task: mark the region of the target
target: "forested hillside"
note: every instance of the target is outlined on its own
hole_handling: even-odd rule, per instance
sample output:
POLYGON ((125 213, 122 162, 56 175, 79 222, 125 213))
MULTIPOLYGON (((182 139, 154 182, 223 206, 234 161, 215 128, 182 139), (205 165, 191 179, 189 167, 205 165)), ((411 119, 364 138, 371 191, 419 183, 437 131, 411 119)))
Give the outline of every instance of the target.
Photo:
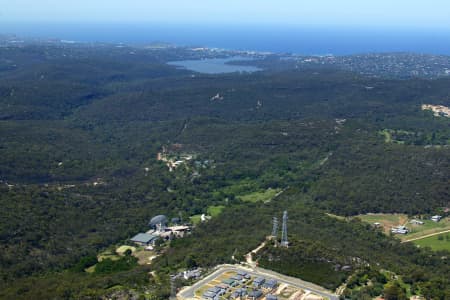
POLYGON ((448 253, 437 253, 402 244, 359 222, 340 221, 325 214, 330 213, 346 216, 372 212, 400 212, 410 214, 430 214, 450 206, 450 119, 420 110, 423 103, 450 106, 450 79, 375 79, 330 68, 268 70, 263 72, 204 75, 168 66, 166 61, 201 57, 198 53, 182 48, 153 49, 107 46, 30 45, 0 48, 0 256, 0 298, 98 298, 117 285, 130 289, 143 287, 156 298, 167 298, 169 273, 185 267, 188 256, 190 265, 211 266, 230 261, 234 251, 237 259, 261 243, 270 232, 270 219, 289 209, 292 246, 285 254, 267 246, 258 258, 265 267, 334 288, 367 263, 377 269, 387 269, 402 275, 421 273, 410 281, 417 293, 427 291, 432 299, 445 299, 450 294, 448 253), (139 267, 110 274, 90 275, 74 270, 83 259, 146 228, 149 218, 159 214, 184 218, 203 213, 212 205, 225 206, 221 215, 194 229, 192 236, 172 242, 165 254, 149 267, 139 267), (193 158, 171 172, 157 156, 163 152, 175 158, 188 154, 193 158), (257 197, 269 188, 283 193, 266 204, 244 200, 257 197), (146 284, 143 274, 156 270, 159 277, 146 284), (350 265, 353 271, 343 271, 338 266, 350 265), (60 285, 58 289, 41 289, 46 286, 60 285))

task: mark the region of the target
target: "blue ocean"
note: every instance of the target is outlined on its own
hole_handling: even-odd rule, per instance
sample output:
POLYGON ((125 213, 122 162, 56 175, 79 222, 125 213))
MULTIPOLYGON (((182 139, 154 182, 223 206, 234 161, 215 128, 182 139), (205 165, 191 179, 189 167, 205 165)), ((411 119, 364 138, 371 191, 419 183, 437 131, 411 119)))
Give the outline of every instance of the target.
POLYGON ((104 42, 134 44, 146 44, 154 42, 165 42, 183 46, 210 47, 238 50, 266 51, 280 53, 292 53, 310 55, 319 55, 328 54, 341 55, 363 53, 386 52, 408 52, 450 55, 450 30, 434 30, 355 28, 277 26, 263 25, 259 26, 203 25, 135 24, 31 24, 22 23, 20 24, 0 23, 0 34, 15 34, 22 37, 55 38, 85 42, 104 42))

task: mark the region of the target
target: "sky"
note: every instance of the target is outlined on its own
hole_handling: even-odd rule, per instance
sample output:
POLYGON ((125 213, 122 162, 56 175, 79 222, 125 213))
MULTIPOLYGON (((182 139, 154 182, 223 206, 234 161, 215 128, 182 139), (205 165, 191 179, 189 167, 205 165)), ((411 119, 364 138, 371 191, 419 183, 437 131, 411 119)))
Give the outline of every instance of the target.
POLYGON ((292 25, 374 27, 423 28, 430 28, 450 30, 450 1, 445 0, 291 0, 140 0, 0 0, 0 22, 19 23, 52 22, 119 23, 151 23, 174 24, 281 24, 292 25))

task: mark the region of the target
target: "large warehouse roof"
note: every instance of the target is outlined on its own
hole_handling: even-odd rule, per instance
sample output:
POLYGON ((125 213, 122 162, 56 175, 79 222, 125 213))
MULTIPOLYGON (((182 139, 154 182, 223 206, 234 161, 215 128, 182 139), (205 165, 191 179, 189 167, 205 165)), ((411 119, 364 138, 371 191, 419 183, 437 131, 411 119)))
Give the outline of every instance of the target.
POLYGON ((151 242, 154 239, 158 237, 150 234, 144 233, 138 233, 137 235, 131 238, 131 240, 132 242, 143 243, 147 244, 151 242))

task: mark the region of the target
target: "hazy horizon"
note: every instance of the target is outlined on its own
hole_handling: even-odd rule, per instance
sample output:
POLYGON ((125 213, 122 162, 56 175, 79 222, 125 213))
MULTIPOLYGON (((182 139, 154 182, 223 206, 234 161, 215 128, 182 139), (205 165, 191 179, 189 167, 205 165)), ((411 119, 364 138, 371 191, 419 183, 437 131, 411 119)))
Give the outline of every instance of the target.
POLYGON ((63 22, 57 23, 33 22, 13 23, 4 23, 0 30, 0 34, 12 34, 26 38, 36 38, 47 39, 52 38, 85 42, 96 42, 138 44, 146 44, 154 42, 166 42, 181 46, 199 46, 237 50, 267 51, 281 53, 292 53, 316 55, 331 54, 339 55, 375 52, 409 52, 450 55, 450 31, 420 30, 389 30, 377 28, 365 28, 322 26, 292 26, 286 25, 272 26, 268 25, 260 26, 227 26, 218 24, 206 26, 192 24, 186 25, 156 23, 126 24, 102 23, 75 23, 63 22))
POLYGON ((153 22, 171 24, 187 24, 256 25, 333 26, 341 26, 379 28, 399 28, 445 30, 450 30, 450 2, 442 0, 400 0, 394 1, 384 0, 372 1, 344 0, 340 1, 322 0, 308 1, 282 0, 277 2, 265 0, 229 0, 225 2, 204 0, 185 1, 181 0, 152 1, 144 0, 131 0, 127 1, 115 0, 80 0, 76 1, 50 0, 17 0, 3 3, 0 9, 0 24, 4 22, 61 22, 132 23, 153 22))
POLYGON ((91 42, 118 42, 132 44, 140 44, 158 41, 172 43, 178 45, 216 47, 228 49, 299 53, 306 54, 350 54, 366 52, 414 52, 450 55, 450 3, 442 0, 432 0, 427 2, 416 0, 399 0, 394 2, 386 0, 372 1, 343 0, 338 2, 328 0, 302 1, 284 0, 275 2, 266 0, 252 0, 246 1, 230 0, 225 2, 202 0, 189 1, 177 0, 169 0, 162 2, 138 0, 123 1, 117 0, 80 0, 75 2, 50 0, 33 1, 29 0, 17 0, 13 2, 4 3, 0 8, 0 34, 14 34, 21 37, 52 38, 91 42))

